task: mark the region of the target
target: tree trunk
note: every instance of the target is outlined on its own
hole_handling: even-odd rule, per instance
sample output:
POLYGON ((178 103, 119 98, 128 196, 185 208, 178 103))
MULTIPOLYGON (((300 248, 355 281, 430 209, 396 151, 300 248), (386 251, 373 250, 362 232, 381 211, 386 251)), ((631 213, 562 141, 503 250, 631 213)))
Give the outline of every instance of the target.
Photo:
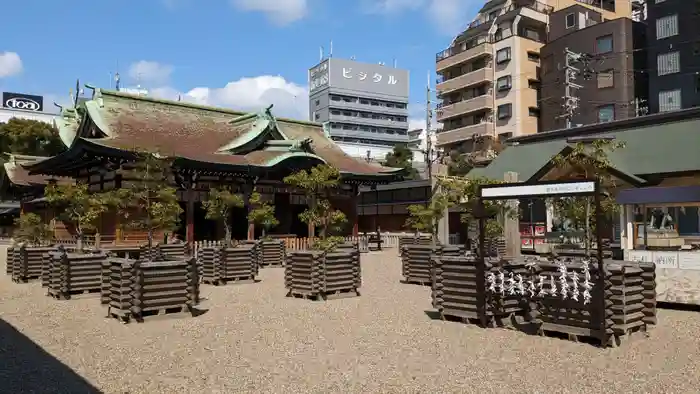
POLYGON ((78 231, 77 238, 77 243, 76 245, 78 252, 82 252, 83 248, 83 235, 81 231, 78 231))
POLYGON ((227 246, 227 247, 231 245, 232 238, 232 234, 231 225, 227 222, 224 227, 225 227, 225 242, 227 246))
POLYGON ((149 228, 147 234, 148 234, 147 239, 147 244, 149 252, 150 253, 151 248, 152 250, 153 242, 153 229, 151 228, 149 228))

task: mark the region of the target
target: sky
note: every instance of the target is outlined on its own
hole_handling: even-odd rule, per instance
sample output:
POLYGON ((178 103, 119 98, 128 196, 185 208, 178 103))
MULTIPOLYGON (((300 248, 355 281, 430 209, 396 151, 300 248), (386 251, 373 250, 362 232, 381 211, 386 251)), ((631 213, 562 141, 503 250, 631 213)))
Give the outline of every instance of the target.
POLYGON ((3 18, 0 29, 0 90, 42 95, 49 110, 53 101, 66 104, 77 81, 105 88, 113 86, 113 73, 120 73, 122 86, 133 87, 139 84, 154 96, 251 111, 255 111, 274 103, 274 114, 306 120, 308 116, 307 69, 319 62, 319 49, 322 45, 327 55, 332 40, 334 57, 351 58, 371 63, 384 62, 390 66, 396 58, 397 65, 410 71, 410 126, 422 126, 425 118, 425 89, 429 71, 434 84, 435 54, 449 45, 451 40, 474 16, 485 0, 89 0, 25 0, 3 2, 3 18))

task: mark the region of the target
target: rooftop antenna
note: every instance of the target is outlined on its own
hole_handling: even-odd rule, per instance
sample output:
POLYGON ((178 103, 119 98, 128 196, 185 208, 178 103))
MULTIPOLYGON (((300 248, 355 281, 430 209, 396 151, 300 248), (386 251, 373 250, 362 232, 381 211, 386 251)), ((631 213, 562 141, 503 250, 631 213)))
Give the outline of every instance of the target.
POLYGON ((330 59, 333 55, 333 41, 331 40, 330 42, 329 57, 330 59))
POLYGON ((120 76, 119 72, 116 72, 114 76, 115 86, 115 90, 118 91, 120 90, 120 76))
POLYGON ((74 96, 73 100, 74 107, 77 107, 78 101, 82 91, 80 87, 80 82, 78 78, 76 81, 75 98, 74 96))
POLYGON ((395 57, 393 60, 393 68, 397 68, 397 60, 395 57))
POLYGON ((350 60, 355 61, 356 60, 356 56, 354 55, 353 54, 350 58, 350 60))
POLYGON ((324 55, 324 50, 323 46, 320 46, 319 51, 319 62, 323 61, 324 55))

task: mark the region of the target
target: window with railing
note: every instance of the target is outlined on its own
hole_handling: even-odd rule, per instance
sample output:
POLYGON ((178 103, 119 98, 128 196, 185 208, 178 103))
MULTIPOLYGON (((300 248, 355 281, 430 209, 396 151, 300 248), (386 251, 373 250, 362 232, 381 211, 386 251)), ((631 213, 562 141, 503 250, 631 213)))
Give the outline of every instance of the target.
POLYGON ((588 5, 608 11, 615 12, 615 0, 575 0, 579 3, 588 5))

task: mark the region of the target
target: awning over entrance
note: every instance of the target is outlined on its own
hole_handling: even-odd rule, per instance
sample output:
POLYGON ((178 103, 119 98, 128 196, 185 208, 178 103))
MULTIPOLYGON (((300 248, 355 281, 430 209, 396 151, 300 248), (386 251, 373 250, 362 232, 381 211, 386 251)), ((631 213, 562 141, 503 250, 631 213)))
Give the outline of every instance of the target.
POLYGON ((651 187, 632 189, 621 190, 616 197, 616 203, 629 205, 634 204, 640 205, 655 204, 672 204, 695 203, 700 203, 700 185, 693 185, 689 186, 663 187, 651 187))

